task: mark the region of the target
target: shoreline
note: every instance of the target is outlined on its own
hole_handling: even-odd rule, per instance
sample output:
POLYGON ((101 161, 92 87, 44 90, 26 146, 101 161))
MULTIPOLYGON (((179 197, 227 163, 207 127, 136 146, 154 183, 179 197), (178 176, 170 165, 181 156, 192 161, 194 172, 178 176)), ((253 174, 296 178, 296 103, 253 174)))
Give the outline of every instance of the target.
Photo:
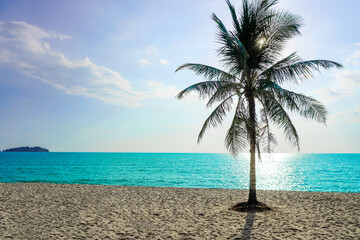
POLYGON ((234 204, 247 200, 247 190, 227 189, 152 187, 103 185, 39 183, 0 183, 0 239, 90 239, 94 238, 107 239, 245 239, 251 235, 251 239, 354 239, 360 235, 360 193, 317 192, 258 190, 258 200, 272 207, 273 211, 240 213, 228 210, 234 204))
MULTIPOLYGON (((199 187, 189 187, 167 186, 156 186, 134 185, 123 185, 103 184, 81 183, 68 183, 56 182, 30 181, 22 181, 18 182, 0 182, 0 184, 46 184, 67 185, 78 185, 83 186, 81 185, 90 186, 103 186, 124 187, 132 187, 137 188, 135 187, 144 188, 161 188, 188 189, 197 189, 216 190, 229 190, 244 191, 248 191, 248 189, 226 188, 215 188, 203 187, 205 188, 199 187)), ((312 193, 335 193, 356 194, 360 194, 360 192, 355 192, 351 191, 347 192, 331 191, 313 191, 291 190, 273 190, 261 189, 257 189, 257 191, 273 192, 292 192, 299 193, 297 192, 312 193)))

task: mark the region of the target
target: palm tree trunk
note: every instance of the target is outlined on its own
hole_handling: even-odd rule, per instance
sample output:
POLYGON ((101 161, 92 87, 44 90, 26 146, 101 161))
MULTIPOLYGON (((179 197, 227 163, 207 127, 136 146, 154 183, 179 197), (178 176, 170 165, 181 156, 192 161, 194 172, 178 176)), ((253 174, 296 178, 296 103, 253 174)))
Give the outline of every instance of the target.
POLYGON ((255 115, 255 100, 253 94, 252 95, 248 96, 249 108, 249 126, 250 148, 250 185, 248 203, 249 205, 253 205, 257 204, 256 189, 256 175, 255 162, 256 140, 255 115))

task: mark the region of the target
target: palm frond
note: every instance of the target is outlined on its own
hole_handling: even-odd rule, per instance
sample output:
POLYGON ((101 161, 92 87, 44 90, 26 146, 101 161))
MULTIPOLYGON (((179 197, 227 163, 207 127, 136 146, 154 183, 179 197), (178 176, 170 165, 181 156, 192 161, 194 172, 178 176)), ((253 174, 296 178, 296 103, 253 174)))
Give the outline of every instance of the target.
POLYGON ((226 0, 226 2, 229 8, 232 18, 233 22, 233 26, 234 28, 237 32, 241 31, 240 24, 239 26, 239 21, 237 16, 236 11, 234 7, 231 3, 230 0, 226 0))
POLYGON ((248 121, 246 115, 247 114, 243 112, 244 107, 242 104, 242 99, 239 99, 233 120, 231 125, 227 132, 225 139, 225 146, 228 150, 232 156, 236 157, 247 145, 248 143, 248 136, 247 129, 248 121))
POLYGON ((268 29, 266 29, 267 33, 267 41, 273 45, 279 46, 279 44, 283 45, 286 41, 292 38, 297 35, 301 35, 299 30, 302 25, 302 21, 301 17, 292 13, 287 11, 282 10, 280 11, 274 11, 272 12, 269 24, 268 29))
POLYGON ((228 97, 231 96, 237 95, 237 94, 241 96, 242 93, 240 91, 244 88, 238 83, 227 83, 229 84, 225 84, 217 89, 215 93, 211 96, 206 106, 207 107, 211 107, 215 102, 222 101, 228 97))
POLYGON ((327 111, 324 105, 323 106, 320 102, 313 98, 281 88, 280 86, 273 82, 269 81, 263 81, 263 84, 267 87, 265 88, 273 90, 273 94, 277 99, 282 106, 285 106, 291 110, 297 112, 302 116, 306 118, 309 118, 318 122, 326 124, 327 116, 327 111))
POLYGON ((187 63, 178 67, 175 72, 186 69, 193 71, 198 75, 200 75, 209 80, 214 81, 223 81, 236 82, 237 78, 237 77, 231 74, 217 68, 202 64, 192 63, 187 63))
POLYGON ((262 0, 260 1, 259 1, 258 12, 263 11, 261 12, 266 12, 268 10, 272 7, 276 5, 279 1, 280 0, 262 0))
POLYGON ((258 142, 259 144, 258 150, 262 145, 263 149, 262 151, 269 153, 273 152, 273 146, 274 148, 277 144, 277 141, 274 134, 270 132, 270 123, 268 115, 265 109, 261 109, 260 111, 261 117, 261 122, 265 125, 261 128, 260 129, 260 134, 259 132, 260 137, 258 142))
POLYGON ((218 29, 218 40, 221 46, 218 50, 219 57, 221 55, 221 60, 226 63, 226 65, 230 68, 230 72, 235 73, 240 73, 242 70, 247 58, 248 58, 248 53, 246 49, 240 40, 234 36, 231 32, 228 31, 220 19, 213 13, 212 18, 217 25, 218 29))
POLYGON ((342 65, 332 61, 324 60, 311 60, 309 61, 302 61, 298 62, 288 65, 279 67, 278 63, 273 66, 262 72, 261 77, 272 81, 278 84, 280 84, 286 81, 291 81, 295 83, 313 78, 314 74, 314 70, 319 72, 321 68, 328 69, 336 67, 341 69, 342 65))
POLYGON ((262 96, 263 98, 261 102, 262 102, 264 108, 269 115, 268 116, 273 123, 277 125, 280 129, 282 129, 284 133, 287 140, 299 149, 300 149, 299 142, 299 137, 296 129, 291 120, 289 116, 285 110, 277 100, 270 94, 263 94, 262 96))
POLYGON ((215 109, 206 120, 203 125, 201 130, 198 136, 198 142, 199 144, 203 137, 203 136, 208 129, 212 126, 213 127, 217 127, 217 126, 222 124, 223 118, 226 116, 227 112, 231 110, 233 101, 232 96, 231 96, 227 98, 221 103, 215 109))
POLYGON ((260 77, 262 77, 266 76, 267 72, 270 72, 274 70, 279 69, 283 67, 285 67, 301 61, 301 58, 298 56, 297 56, 296 52, 294 52, 287 56, 276 62, 270 67, 268 68, 260 74, 260 77))
POLYGON ((215 93, 217 89, 229 82, 219 81, 203 81, 205 82, 200 82, 192 85, 179 92, 176 98, 180 100, 184 98, 187 95, 194 91, 198 93, 200 98, 204 99, 210 97, 215 93))

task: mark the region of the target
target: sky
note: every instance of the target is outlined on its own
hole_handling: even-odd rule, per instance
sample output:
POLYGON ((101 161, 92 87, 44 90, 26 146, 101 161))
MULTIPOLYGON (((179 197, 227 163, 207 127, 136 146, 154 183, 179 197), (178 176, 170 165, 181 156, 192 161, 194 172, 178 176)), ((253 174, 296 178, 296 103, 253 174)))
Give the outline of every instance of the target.
MULTIPOLYGON (((1 0, 0 8, 0 149, 24 146, 42 146, 52 151, 91 152, 226 152, 224 145, 225 133, 231 122, 231 115, 225 120, 223 126, 209 131, 201 143, 197 145, 197 135, 204 121, 211 112, 197 96, 192 96, 182 101, 175 99, 176 94, 186 87, 203 79, 188 71, 174 72, 182 63, 193 62, 222 67, 216 56, 216 49, 220 46, 216 41, 216 26, 210 17, 213 12, 230 28, 232 20, 224 0, 159 0, 155 1, 137 0, 50 1, 46 0, 1 0)), ((360 30, 360 0, 339 1, 335 0, 280 0, 278 8, 289 10, 303 18, 302 35, 288 42, 284 55, 296 52, 304 59, 328 59, 344 64, 344 68, 339 70, 324 70, 313 79, 298 85, 284 84, 286 88, 314 97, 326 105, 329 112, 327 126, 291 114, 300 137, 300 152, 313 153, 359 152, 360 132, 360 30)), ((295 148, 285 141, 281 131, 275 131, 279 144, 274 152, 298 152, 295 148)), ((238 10, 241 5, 241 0, 231 0, 238 10)))

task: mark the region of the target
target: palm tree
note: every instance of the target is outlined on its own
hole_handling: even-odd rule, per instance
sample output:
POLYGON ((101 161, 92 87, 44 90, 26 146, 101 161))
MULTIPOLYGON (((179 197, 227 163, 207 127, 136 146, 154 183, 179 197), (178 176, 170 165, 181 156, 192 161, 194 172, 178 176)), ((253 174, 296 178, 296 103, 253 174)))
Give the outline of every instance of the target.
POLYGON ((225 138, 225 146, 235 158, 245 147, 250 146, 250 189, 247 203, 250 207, 258 204, 256 193, 256 185, 255 162, 256 152, 260 155, 260 151, 271 152, 277 141, 269 129, 275 126, 283 130, 286 139, 299 149, 299 136, 288 114, 287 110, 298 113, 302 116, 326 124, 327 110, 320 102, 313 98, 281 88, 281 84, 287 81, 297 83, 314 77, 313 72, 334 67, 339 68, 343 66, 335 62, 326 60, 315 60, 303 61, 294 53, 282 58, 284 46, 286 42, 295 36, 300 34, 301 18, 287 11, 274 9, 278 0, 261 0, 253 1, 243 0, 241 10, 238 15, 231 3, 227 0, 233 23, 232 30, 228 30, 217 16, 213 13, 212 18, 215 22, 218 30, 217 37, 219 44, 218 55, 224 66, 224 70, 206 65, 194 63, 187 63, 178 67, 176 71, 188 69, 204 77, 207 81, 200 82, 186 88, 176 96, 180 100, 190 93, 195 91, 203 98, 209 99, 206 106, 211 107, 216 103, 220 103, 209 116, 204 123, 198 137, 198 143, 203 137, 205 132, 211 127, 215 127, 222 124, 224 117, 235 107, 234 116, 225 138))

